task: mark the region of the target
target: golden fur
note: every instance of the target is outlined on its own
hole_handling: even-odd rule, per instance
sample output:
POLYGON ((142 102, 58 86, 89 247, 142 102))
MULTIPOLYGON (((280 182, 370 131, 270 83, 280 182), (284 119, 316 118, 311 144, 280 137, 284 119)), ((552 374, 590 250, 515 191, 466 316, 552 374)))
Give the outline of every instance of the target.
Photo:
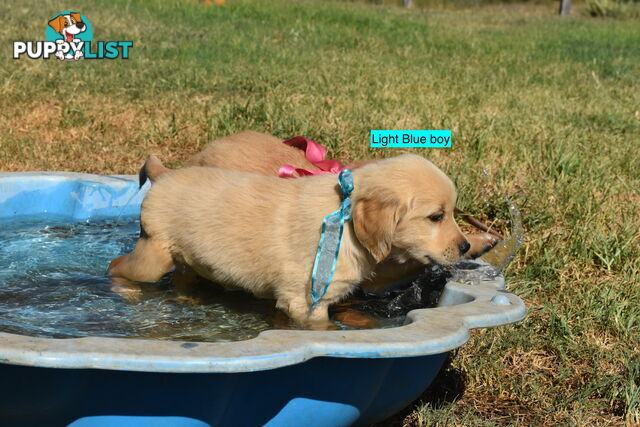
MULTIPOLYGON (((188 159, 185 166, 195 166, 216 167, 249 172, 271 176, 277 176, 281 166, 288 165, 308 170, 318 170, 320 169, 306 159, 304 151, 286 144, 280 139, 267 134, 260 133, 253 131, 246 131, 218 139, 209 144, 204 150, 195 154, 188 159)), ((147 159, 142 171, 153 181, 166 172, 171 170, 162 165, 158 158, 152 155, 147 159)), ((359 161, 345 166, 353 169, 369 163, 371 161, 359 161)))
MULTIPOLYGON (((278 176, 279 167, 289 164, 299 168, 310 170, 318 170, 318 168, 307 160, 303 151, 297 148, 284 144, 282 140, 272 136, 252 131, 246 131, 218 139, 208 145, 204 150, 191 156, 186 162, 186 166, 195 166, 216 167, 256 173, 263 175, 278 176)), ((170 169, 164 167, 158 158, 152 155, 147 160, 141 172, 153 181, 170 169)))
POLYGON ((318 168, 307 160, 303 151, 297 148, 282 143, 281 139, 269 135, 251 131, 246 131, 241 133, 218 139, 210 144, 202 151, 191 157, 187 162, 187 166, 211 166, 256 173, 264 175, 278 176, 280 166, 288 164, 309 170, 318 170, 318 168))

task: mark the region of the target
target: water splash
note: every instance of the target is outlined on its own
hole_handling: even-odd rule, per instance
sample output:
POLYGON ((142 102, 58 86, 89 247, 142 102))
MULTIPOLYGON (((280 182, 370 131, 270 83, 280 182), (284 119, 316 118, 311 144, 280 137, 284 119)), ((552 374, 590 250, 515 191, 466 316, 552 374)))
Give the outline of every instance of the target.
MULTIPOLYGON (((495 267, 497 273, 502 272, 514 258, 524 239, 524 231, 521 214, 519 210, 510 199, 505 192, 500 190, 501 197, 508 206, 509 217, 511 226, 511 231, 509 237, 499 243, 490 251, 482 256, 483 259, 495 267)), ((485 183, 490 182, 490 176, 487 170, 482 169, 482 175, 485 183)), ((489 202, 485 196, 484 201, 488 206, 489 202)), ((497 182, 499 188, 501 188, 500 182, 497 182)))

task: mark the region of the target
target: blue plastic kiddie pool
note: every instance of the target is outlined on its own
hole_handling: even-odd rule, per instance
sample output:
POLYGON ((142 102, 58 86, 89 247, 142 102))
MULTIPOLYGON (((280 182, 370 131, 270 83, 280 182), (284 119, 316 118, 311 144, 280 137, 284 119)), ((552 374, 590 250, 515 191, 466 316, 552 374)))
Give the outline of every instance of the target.
MULTIPOLYGON (((385 329, 328 331, 268 330, 251 339, 232 342, 195 342, 124 338, 85 337, 79 338, 46 338, 0 332, 0 425, 41 426, 203 426, 210 425, 329 426, 366 425, 384 420, 409 404, 427 388, 440 369, 448 352, 468 341, 470 329, 499 326, 522 320, 527 312, 521 299, 505 290, 503 276, 486 273, 491 267, 483 263, 466 263, 468 280, 457 279, 448 281, 437 308, 415 310, 409 313, 404 326, 385 329)), ((70 173, 0 173, 0 220, 5 222, 24 217, 82 222, 138 215, 143 192, 138 193, 136 179, 130 176, 104 176, 70 173)))

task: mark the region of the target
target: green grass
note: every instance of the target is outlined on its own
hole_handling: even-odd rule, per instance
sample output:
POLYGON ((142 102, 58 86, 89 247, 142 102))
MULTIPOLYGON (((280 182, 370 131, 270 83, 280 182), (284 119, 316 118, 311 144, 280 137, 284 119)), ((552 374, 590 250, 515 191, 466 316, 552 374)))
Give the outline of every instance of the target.
POLYGON ((590 15, 596 17, 609 17, 621 19, 636 19, 640 18, 640 5, 637 0, 636 1, 622 0, 585 0, 585 12, 590 15))
MULTIPOLYGON (((391 420, 397 424, 568 424, 640 422, 640 175, 640 26, 637 20, 594 19, 582 15, 567 19, 555 16, 556 5, 452 10, 412 10, 367 4, 311 1, 229 1, 222 7, 202 7, 195 1, 150 0, 143 3, 121 0, 87 1, 80 11, 91 20, 97 40, 134 40, 130 60, 69 62, 11 59, 10 41, 43 39, 47 18, 57 12, 58 2, 26 0, 17 5, 0 2, 0 16, 11 16, 12 25, 0 26, 0 170, 65 170, 101 173, 134 173, 148 154, 154 153, 174 166, 215 137, 248 128, 281 136, 304 135, 328 146, 331 156, 343 160, 396 155, 403 150, 368 148, 369 129, 452 129, 455 148, 448 150, 418 150, 445 170, 458 184, 461 207, 485 219, 508 217, 502 194, 507 194, 522 211, 526 237, 518 256, 505 272, 510 289, 527 300, 529 317, 517 325, 476 332, 452 361, 446 373, 460 379, 465 389, 447 400, 437 399, 433 390, 407 411, 391 420)), ((434 390, 451 390, 446 378, 434 390)))

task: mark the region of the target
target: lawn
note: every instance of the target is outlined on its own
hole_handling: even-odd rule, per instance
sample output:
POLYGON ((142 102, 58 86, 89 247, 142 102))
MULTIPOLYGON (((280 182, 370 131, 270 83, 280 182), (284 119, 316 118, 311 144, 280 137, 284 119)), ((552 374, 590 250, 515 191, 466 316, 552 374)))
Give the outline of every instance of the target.
POLYGON ((215 137, 251 128, 285 138, 302 134, 329 147, 331 157, 347 160, 396 155, 404 149, 369 149, 369 129, 452 129, 454 149, 417 149, 455 179, 460 193, 459 206, 486 220, 507 218, 506 194, 522 213, 526 237, 516 258, 505 272, 509 289, 526 300, 530 316, 520 324, 475 332, 429 392, 390 423, 411 425, 456 424, 580 424, 640 422, 640 21, 590 18, 577 13, 568 19, 555 16, 556 5, 496 6, 458 10, 407 10, 394 6, 322 1, 270 1, 228 0, 224 6, 201 6, 197 0, 86 1, 80 10, 93 23, 95 40, 134 40, 130 59, 65 63, 55 60, 10 59, 12 40, 43 40, 48 18, 58 12, 59 1, 25 0, 15 4, 0 1, 0 16, 12 24, 0 26, 0 171, 59 170, 114 174, 135 173, 147 155, 153 153, 174 167, 215 137))

